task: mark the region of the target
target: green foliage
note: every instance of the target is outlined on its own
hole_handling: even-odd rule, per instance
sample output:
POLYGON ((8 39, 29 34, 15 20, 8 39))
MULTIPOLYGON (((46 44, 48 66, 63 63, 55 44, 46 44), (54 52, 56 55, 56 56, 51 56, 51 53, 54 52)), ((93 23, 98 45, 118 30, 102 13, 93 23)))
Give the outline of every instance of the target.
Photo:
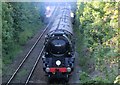
POLYGON ((117 84, 115 83, 120 84, 120 75, 118 75, 115 80, 114 83, 117 84))
MULTIPOLYGON (((76 26, 78 27, 74 27, 78 30, 79 33, 77 33, 77 44, 78 50, 80 57, 80 65, 84 71, 88 72, 92 72, 97 70, 103 73, 106 80, 105 79, 103 80, 98 78, 98 80, 105 82, 113 82, 117 74, 117 72, 118 66, 117 66, 119 54, 118 41, 116 40, 118 40, 120 36, 119 37, 118 24, 118 3, 116 2, 82 2, 78 4, 78 9, 76 13, 76 26), (77 29, 78 28, 80 29, 77 29)), ((102 78, 102 75, 101 76, 102 78)))
POLYGON ((90 78, 89 74, 85 73, 87 72, 83 72, 81 73, 80 74, 80 82, 83 83, 87 83, 90 78))
MULTIPOLYGON (((40 14, 38 7, 34 4, 36 3, 28 2, 30 3, 24 2, 25 3, 17 2, 3 2, 2 5, 2 43, 3 43, 2 47, 3 59, 3 63, 6 64, 10 63, 10 62, 14 57, 20 50, 22 45, 24 45, 28 40, 29 39, 37 32, 38 28, 40 28, 43 24, 41 19, 39 18, 43 15, 40 14)), ((39 8, 41 6, 40 4, 39 8)))
POLYGON ((0 77, 2 74, 2 3, 0 1, 0 77))
POLYGON ((96 84, 100 85, 98 84, 102 85, 106 83, 110 83, 110 81, 106 79, 103 80, 103 78, 99 76, 97 76, 93 78, 91 78, 91 77, 88 73, 84 72, 81 72, 80 75, 80 82, 84 84, 96 84))

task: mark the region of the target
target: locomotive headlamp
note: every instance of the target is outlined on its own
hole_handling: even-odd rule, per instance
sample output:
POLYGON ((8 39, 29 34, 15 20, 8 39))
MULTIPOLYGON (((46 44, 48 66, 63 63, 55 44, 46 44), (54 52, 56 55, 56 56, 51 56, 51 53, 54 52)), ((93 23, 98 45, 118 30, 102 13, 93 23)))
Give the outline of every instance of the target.
POLYGON ((74 17, 74 13, 72 11, 70 14, 72 18, 74 17))
POLYGON ((70 72, 71 72, 71 68, 69 67, 67 67, 67 71, 70 72))
POLYGON ((47 67, 45 70, 47 72, 51 71, 49 70, 51 69, 47 67))
POLYGON ((57 64, 59 66, 61 63, 60 59, 59 61, 58 59, 56 62, 56 66, 57 64))

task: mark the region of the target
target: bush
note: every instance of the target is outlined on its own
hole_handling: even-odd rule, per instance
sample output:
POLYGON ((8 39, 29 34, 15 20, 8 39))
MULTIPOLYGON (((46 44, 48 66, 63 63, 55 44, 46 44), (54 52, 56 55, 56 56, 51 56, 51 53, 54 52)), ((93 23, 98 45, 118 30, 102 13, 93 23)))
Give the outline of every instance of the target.
MULTIPOLYGON (((39 11, 38 6, 34 3, 30 2, 3 2, 2 5, 2 43, 3 43, 2 47, 3 59, 3 63, 6 64, 10 63, 11 61, 14 57, 20 50, 22 45, 24 45, 28 40, 29 39, 37 32, 38 28, 41 28, 43 25, 42 20, 39 18, 43 16, 39 13, 39 11)), ((43 9, 44 6, 40 3, 39 8, 41 5, 43 9)))

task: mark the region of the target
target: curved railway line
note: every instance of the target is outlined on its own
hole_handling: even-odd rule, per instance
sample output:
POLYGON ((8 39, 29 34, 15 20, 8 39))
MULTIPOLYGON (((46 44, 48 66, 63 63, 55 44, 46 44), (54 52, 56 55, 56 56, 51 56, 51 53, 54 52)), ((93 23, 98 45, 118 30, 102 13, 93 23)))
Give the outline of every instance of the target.
MULTIPOLYGON (((11 84, 12 83, 17 83, 15 82, 20 83, 21 83, 22 80, 21 80, 17 77, 20 72, 21 70, 22 72, 22 69, 29 71, 28 70, 30 71, 26 73, 30 73, 26 75, 27 78, 26 79, 25 81, 24 79, 25 85, 27 85, 31 77, 32 76, 35 69, 41 57, 42 53, 44 49, 44 48, 45 47, 40 44, 44 42, 43 41, 42 39, 45 37, 43 37, 45 34, 49 29, 47 28, 50 28, 52 21, 54 21, 54 17, 58 8, 58 7, 59 6, 55 7, 54 11, 53 11, 51 19, 48 24, 43 31, 41 35, 40 33, 40 35, 37 39, 36 41, 26 55, 21 62, 18 67, 12 75, 6 84, 7 85, 11 84), (27 66, 31 67, 31 69, 26 68, 27 66), (31 61, 34 61, 34 64, 31 64, 31 61), (39 52, 37 48, 41 49, 39 52), (28 63, 25 62, 29 62, 29 66, 28 63), (37 51, 37 53, 33 53, 36 52, 37 51)), ((23 77, 25 78, 25 76, 23 77)))

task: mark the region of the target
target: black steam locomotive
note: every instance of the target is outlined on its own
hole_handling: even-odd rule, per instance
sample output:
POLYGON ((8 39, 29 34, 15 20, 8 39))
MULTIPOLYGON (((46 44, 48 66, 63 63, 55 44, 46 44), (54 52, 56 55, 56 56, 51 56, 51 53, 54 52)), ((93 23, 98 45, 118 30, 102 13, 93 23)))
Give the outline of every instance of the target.
POLYGON ((55 20, 50 30, 46 36, 45 41, 45 46, 44 53, 42 57, 43 63, 43 69, 47 74, 49 78, 65 78, 68 82, 69 76, 73 71, 74 67, 75 55, 74 43, 75 43, 74 41, 72 25, 71 17, 70 12, 71 14, 71 10, 70 6, 62 6, 59 8, 59 12, 58 16, 56 16, 55 20))

